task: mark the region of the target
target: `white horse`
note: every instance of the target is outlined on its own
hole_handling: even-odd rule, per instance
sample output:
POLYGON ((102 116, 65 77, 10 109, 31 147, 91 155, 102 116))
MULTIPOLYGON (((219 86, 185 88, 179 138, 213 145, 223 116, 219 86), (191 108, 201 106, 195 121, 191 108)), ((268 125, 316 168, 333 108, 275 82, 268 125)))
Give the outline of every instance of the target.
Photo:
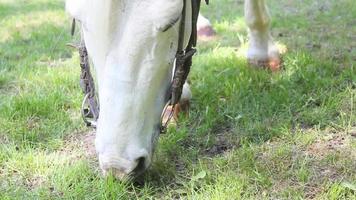
MULTIPOLYGON (((140 174, 150 166, 156 141, 159 135, 161 114, 167 99, 167 91, 170 86, 174 61, 177 49, 180 21, 182 17, 183 1, 186 1, 185 24, 185 46, 191 33, 191 0, 66 0, 66 10, 71 16, 81 22, 82 34, 96 73, 98 85, 98 91, 100 102, 100 114, 97 125, 95 144, 101 168, 104 174, 111 172, 119 179, 140 174), (165 27, 170 27, 167 31, 165 27)), ((264 0, 246 0, 245 8, 247 24, 250 30, 250 44, 247 57, 259 64, 266 62, 274 53, 273 46, 269 32, 269 15, 264 0)), ((181 100, 189 100, 191 96, 188 85, 186 83, 181 100)))

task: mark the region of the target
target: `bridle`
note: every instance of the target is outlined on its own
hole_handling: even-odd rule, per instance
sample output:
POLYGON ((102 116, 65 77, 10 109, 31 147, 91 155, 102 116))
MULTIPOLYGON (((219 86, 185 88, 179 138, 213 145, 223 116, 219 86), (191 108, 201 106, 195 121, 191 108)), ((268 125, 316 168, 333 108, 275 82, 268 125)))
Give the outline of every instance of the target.
MULTIPOLYGON (((169 93, 170 93, 167 105, 171 105, 173 111, 176 104, 178 104, 182 94, 183 86, 186 81, 192 65, 192 56, 196 53, 197 35, 197 22, 200 9, 201 0, 191 0, 192 12, 192 30, 188 44, 184 49, 184 42, 186 10, 186 0, 183 0, 183 7, 180 24, 178 46, 175 61, 175 69, 169 93)), ((89 57, 83 37, 80 44, 77 48, 79 52, 80 58, 81 75, 80 76, 80 85, 85 96, 82 103, 81 111, 82 117, 87 126, 96 127, 97 120, 99 116, 100 110, 98 101, 95 90, 95 83, 90 71, 89 57)), ((168 122, 173 117, 173 113, 169 115, 168 121, 161 124, 161 132, 165 132, 168 122)), ((75 19, 73 19, 72 30, 72 35, 74 34, 75 28, 75 19)), ((209 4, 209 0, 205 0, 206 4, 209 4)))
MULTIPOLYGON (((192 56, 196 53, 197 35, 197 22, 200 9, 201 0, 191 0, 192 12, 192 31, 189 40, 188 45, 184 48, 185 35, 186 3, 187 0, 183 0, 183 8, 181 16, 181 20, 179 30, 179 35, 177 52, 175 58, 175 68, 171 86, 169 90, 169 98, 163 112, 165 112, 168 104, 173 107, 168 119, 167 122, 162 122, 161 127, 161 132, 165 132, 169 121, 173 115, 175 105, 178 104, 182 94, 183 86, 186 81, 192 65, 192 56)), ((79 50, 81 71, 80 80, 80 85, 85 96, 84 97, 81 110, 82 117, 87 126, 90 126, 96 128, 97 120, 99 116, 100 110, 98 101, 95 90, 95 83, 90 71, 89 57, 83 37, 79 46, 80 47, 74 46, 79 50)), ((73 19, 72 30, 72 36, 75 31, 75 19, 73 19)), ((209 4, 209 0, 205 0, 206 4, 209 4)))

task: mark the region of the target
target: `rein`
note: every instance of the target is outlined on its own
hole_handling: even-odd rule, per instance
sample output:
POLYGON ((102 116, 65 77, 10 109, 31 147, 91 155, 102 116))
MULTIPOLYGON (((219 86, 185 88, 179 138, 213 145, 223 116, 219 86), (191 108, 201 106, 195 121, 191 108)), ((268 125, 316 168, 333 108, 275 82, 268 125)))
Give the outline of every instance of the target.
MULTIPOLYGON (((174 108, 176 104, 178 104, 182 94, 183 86, 186 81, 192 65, 192 56, 196 53, 197 35, 197 22, 200 9, 201 0, 191 0, 192 12, 192 32, 189 39, 188 45, 184 48, 184 44, 186 9, 186 0, 183 0, 183 7, 179 31, 178 47, 175 59, 175 69, 169 93, 170 93, 168 101, 163 112, 165 112, 168 105, 174 106, 166 122, 161 122, 161 133, 166 131, 168 123, 173 116, 174 108)), ((95 91, 95 86, 93 78, 90 71, 89 57, 83 38, 80 45, 80 46, 69 45, 78 49, 80 57, 80 68, 81 66, 80 85, 85 96, 82 103, 81 112, 83 120, 87 125, 96 128, 97 121, 100 111, 99 105, 95 91)), ((75 19, 73 19, 71 34, 74 35, 75 29, 75 19)), ((209 0, 205 0, 206 4, 209 4, 209 0)))

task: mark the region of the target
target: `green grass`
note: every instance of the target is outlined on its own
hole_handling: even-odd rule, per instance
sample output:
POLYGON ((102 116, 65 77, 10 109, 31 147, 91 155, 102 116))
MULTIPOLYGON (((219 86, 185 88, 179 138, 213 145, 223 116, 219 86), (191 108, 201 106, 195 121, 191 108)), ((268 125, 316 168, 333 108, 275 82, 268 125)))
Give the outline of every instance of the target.
POLYGON ((354 0, 324 1, 318 0, 284 1, 268 0, 273 18, 272 33, 278 43, 287 47, 288 51, 283 57, 285 70, 275 73, 249 68, 241 54, 245 50, 247 39, 246 26, 243 19, 243 2, 227 0, 213 1, 209 7, 203 7, 203 11, 212 21, 219 36, 219 40, 199 44, 199 53, 194 59, 194 64, 190 78, 194 96, 190 118, 182 120, 178 130, 171 129, 167 134, 161 136, 152 167, 144 177, 144 183, 139 185, 117 181, 111 177, 105 178, 101 177, 96 158, 88 154, 87 135, 90 131, 81 122, 79 110, 82 96, 78 83, 79 79, 78 57, 76 52, 66 47, 66 43, 79 39, 70 37, 70 20, 64 12, 64 2, 59 0, 0 0, 0 199, 231 199, 356 199, 356 117, 355 113, 356 91, 356 73, 354 68, 356 63, 355 34, 356 4, 354 0))

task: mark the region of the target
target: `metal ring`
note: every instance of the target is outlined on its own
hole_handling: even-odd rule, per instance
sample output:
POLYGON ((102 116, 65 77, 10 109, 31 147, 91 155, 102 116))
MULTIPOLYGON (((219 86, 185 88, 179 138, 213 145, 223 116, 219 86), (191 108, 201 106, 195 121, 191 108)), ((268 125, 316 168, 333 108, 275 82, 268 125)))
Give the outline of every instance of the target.
POLYGON ((168 107, 169 106, 171 105, 171 101, 169 100, 164 107, 164 108, 161 115, 161 131, 160 129, 161 134, 166 132, 167 127, 169 122, 172 118, 174 114, 174 111, 175 105, 172 106, 172 109, 170 113, 166 122, 163 122, 163 118, 165 115, 165 113, 168 107))
POLYGON ((96 122, 92 119, 91 121, 89 115, 92 112, 89 105, 88 108, 85 108, 90 95, 90 93, 88 93, 84 96, 83 101, 81 107, 81 112, 82 118, 84 122, 87 126, 91 126, 95 128, 96 126, 96 122))

